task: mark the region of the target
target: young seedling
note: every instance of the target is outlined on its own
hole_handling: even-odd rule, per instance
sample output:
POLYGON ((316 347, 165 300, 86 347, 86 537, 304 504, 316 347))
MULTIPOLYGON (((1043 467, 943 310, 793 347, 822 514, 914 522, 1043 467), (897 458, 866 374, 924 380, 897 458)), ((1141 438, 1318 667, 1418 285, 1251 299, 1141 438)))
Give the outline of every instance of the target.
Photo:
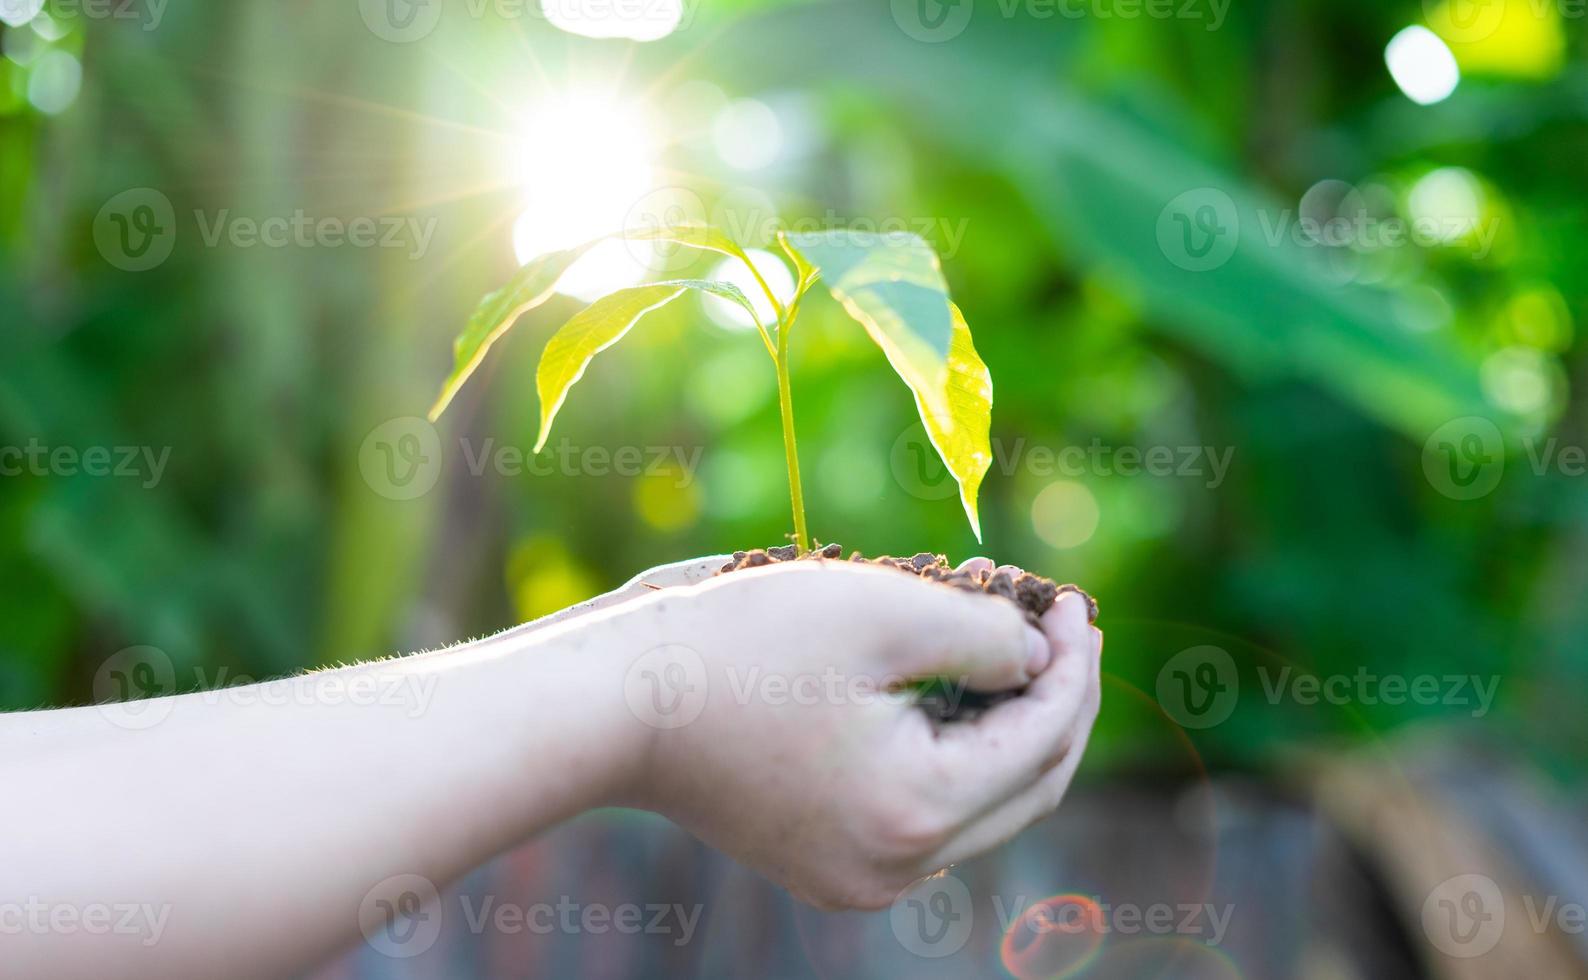
MULTIPOLYGON (((621 233, 611 237, 667 243, 721 254, 745 262, 774 312, 774 323, 762 324, 748 298, 732 283, 696 279, 666 280, 619 289, 597 300, 562 325, 547 342, 536 372, 541 418, 534 452, 543 449, 556 415, 595 355, 620 340, 643 316, 693 289, 734 301, 750 313, 775 369, 797 555, 807 554, 811 548, 800 478, 789 369, 790 336, 805 294, 820 280, 851 316, 860 323, 913 394, 924 429, 957 484, 972 531, 981 540, 976 494, 992 459, 989 436, 992 389, 989 371, 974 349, 968 324, 950 299, 937 255, 920 237, 905 233, 881 234, 838 230, 808 234, 778 234, 778 243, 795 268, 797 285, 787 305, 772 291, 738 244, 716 229, 700 224, 682 224, 621 233)), ((428 416, 434 422, 491 347, 525 312, 547 301, 565 271, 597 241, 573 249, 541 255, 522 267, 503 288, 483 298, 454 344, 455 364, 428 416)))
MULTIPOLYGON (((624 233, 614 237, 665 242, 719 253, 745 262, 774 312, 773 323, 766 326, 738 287, 725 282, 693 279, 668 280, 619 289, 593 302, 558 329, 546 344, 537 369, 540 421, 535 451, 543 449, 554 420, 568 394, 596 354, 620 340, 645 314, 694 289, 739 303, 755 322, 776 374, 794 528, 792 546, 736 554, 722 571, 805 557, 839 558, 836 544, 812 555, 800 480, 789 370, 790 337, 803 297, 818 280, 865 329, 912 392, 925 432, 958 484, 965 513, 978 540, 981 536, 976 495, 990 463, 991 378, 973 345, 968 325, 949 297, 937 256, 919 236, 841 231, 778 235, 778 243, 796 270, 796 289, 786 306, 762 278, 741 247, 719 231, 704 225, 688 224, 624 233)), ((493 344, 525 312, 549 299, 563 273, 595 243, 542 256, 522 267, 505 287, 484 298, 455 342, 455 365, 429 415, 435 421, 493 344)), ((941 556, 923 552, 909 559, 884 557, 870 560, 954 587, 1005 596, 1035 624, 1061 592, 1076 588, 1023 572, 956 570, 941 556)), ((915 683, 918 702, 935 721, 969 720, 1014 692, 969 692, 950 678, 915 683)), ((1087 597, 1089 615, 1095 619, 1097 606, 1087 597)))

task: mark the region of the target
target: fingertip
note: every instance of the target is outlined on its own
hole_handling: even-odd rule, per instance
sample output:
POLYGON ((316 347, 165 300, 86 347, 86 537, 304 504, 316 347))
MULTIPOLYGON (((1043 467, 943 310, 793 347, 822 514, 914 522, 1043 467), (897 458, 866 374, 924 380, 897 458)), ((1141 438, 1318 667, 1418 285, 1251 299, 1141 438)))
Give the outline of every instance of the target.
POLYGON ((1078 592, 1069 591, 1060 594, 1057 601, 1041 617, 1044 632, 1052 639, 1078 640, 1086 636, 1090 625, 1088 604, 1086 598, 1078 592))
POLYGON ((1046 670, 1052 659, 1052 648, 1046 637, 1040 632, 1032 628, 1027 628, 1024 632, 1027 645, 1027 653, 1025 667, 1028 677, 1036 677, 1046 670))

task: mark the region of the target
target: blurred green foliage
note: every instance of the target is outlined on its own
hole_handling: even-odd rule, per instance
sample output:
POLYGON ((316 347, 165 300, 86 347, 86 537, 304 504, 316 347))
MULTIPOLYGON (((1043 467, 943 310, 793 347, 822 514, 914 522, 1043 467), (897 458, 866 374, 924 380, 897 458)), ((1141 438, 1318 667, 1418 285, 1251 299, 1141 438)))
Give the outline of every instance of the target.
MULTIPOLYGON (((391 43, 367 27, 357 4, 171 6, 157 28, 57 11, 51 28, 0 28, 0 446, 170 448, 158 483, 51 471, 0 476, 0 707, 88 701, 97 665, 130 644, 165 649, 187 687, 227 670, 256 676, 453 641, 559 607, 662 561, 777 542, 789 531, 773 377, 753 333, 716 327, 693 297, 679 301, 592 367, 558 433, 573 448, 668 447, 675 464, 644 476, 602 475, 586 456, 573 473, 472 472, 479 452, 534 443, 533 367, 541 342, 578 304, 559 297, 508 338, 438 428, 443 463, 435 489, 409 500, 384 495, 366 473, 369 434, 388 420, 422 415, 450 361, 448 345, 479 297, 515 268, 510 226, 523 204, 500 172, 523 105, 545 90, 600 81, 649 100, 666 135, 665 173, 719 213, 826 222, 901 220, 932 238, 995 381, 994 437, 1002 452, 982 490, 987 553, 1088 587, 1102 602, 1110 699, 1094 749, 1101 765, 1182 766, 1189 751, 1152 701, 1159 667, 1180 649, 1215 643, 1248 670, 1287 663, 1316 672, 1476 673, 1502 680, 1490 731, 1565 765, 1587 735, 1579 693, 1588 681, 1584 476, 1531 462, 1540 445, 1588 440, 1575 400, 1588 261, 1582 162, 1588 155, 1582 25, 1538 4, 1482 42, 1453 43, 1465 76, 1449 100, 1421 107, 1399 93, 1382 60, 1388 38, 1425 17, 1424 5, 1302 2, 1233 4, 1215 31, 1205 19, 1036 16, 1037 6, 982 2, 958 37, 925 43, 900 26, 907 4, 701 3, 672 37, 645 45, 574 38, 535 18, 459 4, 422 43, 391 43), (1477 201, 1481 243, 1327 246, 1270 231, 1343 187, 1379 218, 1415 215, 1420 194, 1452 185, 1477 201), (207 245, 202 223, 300 212, 434 222, 426 249, 207 245), (153 187, 172 202, 179 231, 170 258, 146 272, 116 268, 96 246, 95 218, 118 193, 153 187), (1435 431, 1470 415, 1492 419, 1505 439, 1504 476, 1491 493, 1453 500, 1426 471, 1435 431), (769 167, 738 172, 715 152, 710 118, 690 115, 701 97, 761 99, 781 121, 781 151, 769 167), (1228 475, 1123 475, 1100 463, 1060 474, 1041 453, 1090 446, 1229 452, 1228 475), (1211 189, 1234 210, 1240 240, 1216 268, 1174 259, 1172 201, 1211 189), (28 85, 46 51, 81 59, 82 84, 69 105, 47 114, 28 85)), ((812 295, 793 343, 796 412, 813 534, 871 553, 974 552, 955 500, 910 452, 913 405, 875 348, 833 302, 812 295)), ((1193 735, 1197 751, 1224 764, 1254 764, 1321 735, 1360 738, 1427 714, 1466 718, 1468 706, 1305 707, 1245 697, 1229 723, 1193 735)))

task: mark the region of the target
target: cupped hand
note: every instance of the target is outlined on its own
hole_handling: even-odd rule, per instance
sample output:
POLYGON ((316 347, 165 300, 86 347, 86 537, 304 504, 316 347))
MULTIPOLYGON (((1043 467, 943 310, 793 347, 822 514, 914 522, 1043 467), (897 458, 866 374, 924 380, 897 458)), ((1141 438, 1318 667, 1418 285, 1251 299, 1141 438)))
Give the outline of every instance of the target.
POLYGON ((1101 634, 1089 625, 1084 597, 1066 592, 1043 618, 1039 633, 1010 602, 929 583, 892 569, 838 562, 794 562, 741 571, 666 590, 647 603, 659 640, 681 660, 675 672, 693 699, 688 711, 653 732, 631 802, 663 812, 702 839, 768 875, 806 901, 825 909, 885 906, 914 881, 1001 843, 1056 807, 1074 773, 1098 710, 1101 634), (970 721, 935 725, 913 702, 912 683, 933 677, 980 691, 1025 690, 970 721))

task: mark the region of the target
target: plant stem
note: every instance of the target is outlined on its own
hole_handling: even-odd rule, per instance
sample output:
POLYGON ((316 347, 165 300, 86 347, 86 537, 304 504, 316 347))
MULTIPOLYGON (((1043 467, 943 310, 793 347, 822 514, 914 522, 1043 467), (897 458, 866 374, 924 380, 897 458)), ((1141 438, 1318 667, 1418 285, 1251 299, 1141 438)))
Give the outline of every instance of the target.
POLYGON ((794 426, 788 363, 789 335, 793 319, 790 314, 785 318, 780 317, 777 334, 777 352, 775 358, 778 385, 779 403, 787 468, 793 513, 795 542, 800 554, 810 551, 810 542, 807 532, 794 426))

